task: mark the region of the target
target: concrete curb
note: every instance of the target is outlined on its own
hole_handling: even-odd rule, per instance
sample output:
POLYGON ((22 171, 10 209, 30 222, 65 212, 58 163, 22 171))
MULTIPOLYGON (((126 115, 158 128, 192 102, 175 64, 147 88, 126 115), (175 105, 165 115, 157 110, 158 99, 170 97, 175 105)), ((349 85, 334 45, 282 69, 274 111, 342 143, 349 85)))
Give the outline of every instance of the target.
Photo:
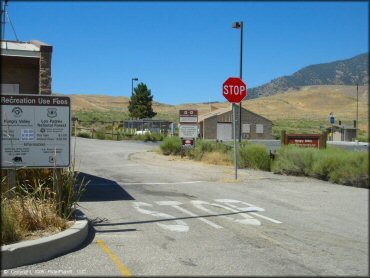
POLYGON ((30 264, 32 264, 48 260, 72 250, 83 244, 87 238, 89 229, 88 228, 88 220, 77 220, 72 227, 59 233, 43 238, 24 241, 13 244, 1 246, 1 269, 8 269, 30 264))

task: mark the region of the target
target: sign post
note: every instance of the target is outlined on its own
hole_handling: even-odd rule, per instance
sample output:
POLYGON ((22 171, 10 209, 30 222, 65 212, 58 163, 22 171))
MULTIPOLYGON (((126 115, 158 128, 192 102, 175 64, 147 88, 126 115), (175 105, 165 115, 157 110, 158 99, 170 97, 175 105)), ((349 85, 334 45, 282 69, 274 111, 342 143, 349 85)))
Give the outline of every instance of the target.
POLYGON ((236 111, 237 107, 236 103, 240 103, 247 95, 247 86, 242 80, 242 79, 235 77, 229 77, 223 84, 223 94, 226 99, 231 103, 232 103, 233 111, 233 131, 234 147, 234 151, 235 173, 235 180, 237 180, 237 156, 236 133, 236 111))
POLYGON ((335 122, 335 118, 332 112, 331 111, 330 116, 331 131, 331 140, 333 143, 333 137, 334 133, 333 130, 333 126, 335 122))

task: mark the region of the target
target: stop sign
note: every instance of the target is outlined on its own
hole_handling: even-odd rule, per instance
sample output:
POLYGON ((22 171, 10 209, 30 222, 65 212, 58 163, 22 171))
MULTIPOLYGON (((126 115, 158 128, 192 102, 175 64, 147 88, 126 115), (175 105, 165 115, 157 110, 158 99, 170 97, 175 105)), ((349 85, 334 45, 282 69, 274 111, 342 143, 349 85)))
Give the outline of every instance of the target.
POLYGON ((223 94, 226 99, 231 103, 240 103, 247 95, 247 86, 240 78, 234 77, 229 77, 223 84, 223 94))

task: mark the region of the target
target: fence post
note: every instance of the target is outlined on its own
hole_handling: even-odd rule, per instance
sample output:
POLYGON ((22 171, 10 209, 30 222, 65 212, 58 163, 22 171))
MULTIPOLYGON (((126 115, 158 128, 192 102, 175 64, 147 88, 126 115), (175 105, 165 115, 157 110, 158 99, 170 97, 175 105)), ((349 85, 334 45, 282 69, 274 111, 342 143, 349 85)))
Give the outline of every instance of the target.
POLYGON ((284 145, 285 143, 286 130, 281 130, 280 137, 281 145, 284 145))
POLYGON ((323 146, 322 146, 325 150, 327 146, 327 131, 323 131, 322 134, 322 140, 323 146))

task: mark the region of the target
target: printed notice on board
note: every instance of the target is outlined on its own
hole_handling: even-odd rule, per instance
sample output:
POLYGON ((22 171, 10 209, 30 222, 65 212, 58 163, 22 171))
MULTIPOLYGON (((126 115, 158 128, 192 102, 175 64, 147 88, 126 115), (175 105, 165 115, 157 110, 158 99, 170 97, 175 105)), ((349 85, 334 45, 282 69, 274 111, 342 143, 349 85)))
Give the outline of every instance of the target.
POLYGON ((71 138, 70 129, 70 116, 71 101, 69 97, 62 96, 22 95, 1 95, 1 163, 1 168, 7 168, 34 167, 39 168, 66 167, 70 167, 70 142, 71 138))

